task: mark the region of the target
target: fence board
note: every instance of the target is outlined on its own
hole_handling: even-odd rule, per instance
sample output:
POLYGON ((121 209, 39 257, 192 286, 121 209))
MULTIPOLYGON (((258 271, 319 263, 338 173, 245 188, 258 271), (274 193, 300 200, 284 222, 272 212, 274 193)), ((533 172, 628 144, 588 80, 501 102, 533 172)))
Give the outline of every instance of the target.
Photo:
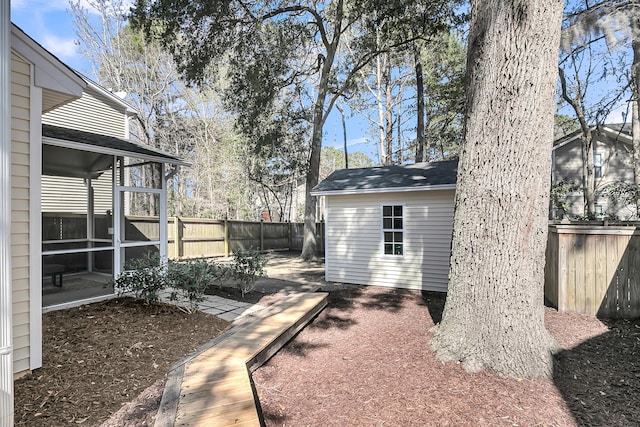
POLYGON ((640 235, 635 226, 550 226, 548 242, 545 281, 545 294, 548 300, 562 312, 568 311, 608 318, 632 318, 640 315, 640 235))
POLYGON ((575 248, 575 242, 576 238, 575 235, 568 235, 565 237, 567 249, 567 284, 566 293, 567 309, 570 311, 576 311, 576 254, 573 248, 575 248))
POLYGON ((606 288, 606 300, 599 311, 598 314, 603 317, 612 315, 610 313, 616 313, 617 301, 617 295, 618 287, 617 282, 618 276, 617 272, 619 261, 617 240, 614 236, 608 235, 604 237, 606 240, 607 262, 607 274, 608 280, 605 284, 606 288))
POLYGON ((634 301, 640 301, 640 236, 633 235, 630 240, 627 249, 629 264, 629 301, 630 301, 628 317, 633 318, 640 316, 640 304, 633 304, 634 301))
POLYGON ((595 312, 596 284, 595 280, 596 272, 596 236, 592 236, 595 238, 584 238, 584 262, 582 267, 584 271, 584 281, 582 285, 585 300, 584 303, 584 312, 595 312))
POLYGON ((617 308, 620 317, 624 317, 630 312, 628 299, 629 295, 629 276, 628 272, 629 264, 629 256, 627 251, 627 247, 629 243, 629 236, 622 236, 617 239, 618 249, 618 253, 620 257, 620 260, 618 268, 618 295, 617 308))
POLYGON ((568 265, 568 254, 569 250, 565 236, 558 236, 557 242, 559 246, 558 265, 557 269, 558 273, 557 281, 558 309, 562 312, 568 311, 567 302, 568 286, 567 284, 569 272, 568 265))
POLYGON ((591 309, 590 313, 597 313, 600 307, 605 304, 608 285, 610 281, 607 275, 607 247, 606 236, 602 235, 595 235, 593 240, 595 248, 595 258, 594 263, 595 267, 594 288, 594 303, 591 309))
MULTIPOLYGON (((184 258, 225 256, 237 249, 254 249, 263 251, 276 250, 301 250, 303 239, 303 223, 281 223, 234 221, 194 218, 169 217, 167 225, 168 237, 168 255, 173 259, 184 258)), ((56 240, 86 237, 86 216, 67 213, 43 213, 43 240, 56 240)), ((157 217, 127 216, 125 226, 127 239, 140 241, 157 240, 159 235, 159 223, 157 217)), ((96 228, 104 231, 103 236, 96 232, 96 237, 111 238, 106 234, 108 218, 96 217, 96 228)), ((324 250, 324 224, 320 222, 317 226, 318 250, 321 254, 324 250)))

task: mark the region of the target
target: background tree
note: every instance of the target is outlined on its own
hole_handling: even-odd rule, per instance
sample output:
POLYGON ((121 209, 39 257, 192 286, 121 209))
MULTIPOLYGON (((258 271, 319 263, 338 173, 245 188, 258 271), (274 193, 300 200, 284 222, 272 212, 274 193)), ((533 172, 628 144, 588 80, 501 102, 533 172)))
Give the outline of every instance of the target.
MULTIPOLYGON (((318 183, 323 127, 335 102, 350 86, 355 73, 380 53, 374 46, 363 51, 363 55, 338 65, 338 52, 343 35, 366 18, 372 22, 382 19, 400 19, 405 8, 414 2, 399 0, 392 2, 338 0, 323 2, 302 1, 264 2, 251 2, 229 1, 223 2, 163 0, 152 1, 138 0, 133 17, 134 23, 161 31, 163 41, 170 47, 182 70, 189 79, 201 82, 206 66, 227 56, 232 64, 230 70, 239 76, 233 82, 246 84, 246 91, 240 95, 253 100, 241 106, 247 117, 266 117, 277 121, 282 117, 273 110, 275 98, 306 92, 311 95, 305 105, 309 120, 309 154, 306 171, 305 190, 305 231, 302 258, 315 258, 316 248, 315 228, 316 200, 309 192, 318 183)), ((426 31, 440 24, 451 12, 447 2, 424 1, 421 16, 424 24, 421 30, 426 31)), ((255 127, 252 120, 240 120, 242 128, 255 127)), ((275 143, 277 138, 267 137, 258 141, 275 143)), ((237 90, 228 95, 239 95, 237 90)))
POLYGON ((591 219, 595 218, 595 202, 596 196, 594 154, 594 130, 594 126, 604 124, 612 109, 624 95, 628 86, 619 87, 615 90, 607 90, 598 95, 589 93, 594 92, 591 88, 599 84, 604 85, 607 78, 613 77, 615 80, 616 61, 611 51, 607 49, 600 52, 596 52, 592 43, 585 39, 575 42, 560 60, 559 73, 559 94, 562 101, 569 105, 579 124, 581 148, 581 154, 583 166, 582 181, 582 191, 584 198, 584 215, 591 219))
MULTIPOLYGON (((343 152, 333 147, 323 147, 321 155, 320 179, 324 179, 334 171, 346 168, 345 160, 343 152)), ((350 154, 350 168, 364 168, 373 166, 373 161, 365 154, 359 151, 350 154)))
MULTIPOLYGON (((587 116, 589 126, 600 124, 603 120, 594 120, 588 115, 596 108, 600 110, 600 118, 606 118, 612 107, 630 95, 629 105, 631 113, 634 179, 634 186, 616 185, 615 192, 623 187, 629 189, 628 197, 632 198, 640 184, 640 128, 640 117, 638 113, 638 105, 640 81, 640 34, 639 30, 640 6, 636 1, 614 1, 599 2, 594 4, 575 2, 568 3, 562 34, 562 47, 566 59, 561 59, 561 65, 568 58, 573 60, 577 57, 584 56, 585 51, 589 52, 589 58, 609 58, 609 63, 599 69, 596 79, 601 81, 613 74, 615 83, 607 85, 607 101, 603 95, 601 102, 596 103, 596 107, 588 106, 586 110, 576 111, 576 117, 587 116), (615 54, 616 60, 610 60, 615 54)), ((593 159, 588 154, 591 149, 591 135, 584 131, 582 136, 584 172, 583 185, 592 184, 593 159)), ((587 217, 593 217, 595 212, 594 191, 582 190, 585 197, 585 211, 587 217)), ((580 106, 579 97, 580 92, 574 91, 573 99, 575 105, 580 106)), ((583 73, 583 82, 590 74, 583 73)), ((587 98, 586 89, 582 97, 587 98)), ((640 203, 636 209, 640 213, 640 203)))
POLYGON ((550 162, 553 130, 554 99, 563 2, 555 0, 473 0, 471 6, 472 18, 468 44, 465 136, 460 158, 455 199, 454 230, 450 266, 448 294, 442 321, 436 328, 432 344, 441 360, 461 361, 467 370, 489 369, 503 375, 518 377, 550 376, 552 372, 552 351, 556 346, 544 326, 543 288, 549 193, 550 162))
POLYGON ((382 164, 403 163, 410 159, 416 162, 456 158, 462 137, 462 121, 464 110, 464 76, 466 49, 455 31, 445 27, 438 32, 414 41, 410 49, 404 46, 380 57, 359 72, 358 86, 349 102, 351 108, 368 121, 377 140, 382 164), (385 60, 390 69, 385 71, 385 60))
MULTIPOLYGON (((187 86, 178 72, 172 57, 156 40, 143 37, 142 31, 132 29, 127 20, 125 1, 89 0, 85 2, 74 1, 70 4, 81 52, 89 61, 95 79, 106 88, 123 93, 126 101, 140 112, 131 125, 131 139, 178 155, 191 163, 191 167, 182 169, 169 184, 169 214, 256 220, 256 212, 247 207, 255 206, 259 193, 255 183, 248 180, 247 166, 253 153, 245 150, 241 136, 233 130, 233 116, 226 111, 221 100, 220 89, 229 83, 217 79, 206 69, 208 84, 196 88, 187 86)), ((134 207, 141 213, 152 214, 156 213, 155 196, 134 201, 134 207)), ((147 185, 158 186, 160 175, 149 175, 142 178, 148 181, 147 185)))
POLYGON ((437 38, 422 49, 423 54, 425 93, 425 139, 426 147, 424 161, 445 160, 456 158, 463 138, 463 126, 465 103, 465 89, 466 47, 460 39, 461 35, 457 32, 440 33, 437 38))

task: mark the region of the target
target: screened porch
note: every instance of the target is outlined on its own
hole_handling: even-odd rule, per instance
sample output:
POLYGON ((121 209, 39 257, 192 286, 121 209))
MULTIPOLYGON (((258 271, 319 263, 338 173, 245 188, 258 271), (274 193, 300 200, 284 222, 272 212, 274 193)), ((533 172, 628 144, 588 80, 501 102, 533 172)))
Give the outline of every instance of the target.
POLYGON ((42 307, 49 308, 81 300, 97 300, 115 293, 110 281, 123 271, 129 261, 146 255, 158 260, 167 258, 167 182, 184 162, 173 156, 126 140, 52 126, 43 125, 41 194, 42 242, 42 307))

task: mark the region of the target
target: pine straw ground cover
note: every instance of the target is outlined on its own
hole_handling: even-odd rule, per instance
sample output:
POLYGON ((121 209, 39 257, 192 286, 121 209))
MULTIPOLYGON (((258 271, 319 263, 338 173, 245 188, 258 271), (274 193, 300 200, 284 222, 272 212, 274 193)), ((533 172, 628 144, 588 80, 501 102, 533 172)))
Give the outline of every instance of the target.
POLYGON ((345 290, 331 293, 328 307, 286 347, 253 375, 267 426, 640 426, 640 320, 603 322, 592 317, 559 313, 551 308, 546 308, 546 326, 565 350, 557 355, 553 380, 523 380, 502 378, 487 372, 472 374, 465 372, 459 364, 438 362, 429 348, 430 328, 441 318, 444 295, 368 287, 350 287, 345 290))
POLYGON ((229 323, 217 317, 199 312, 188 314, 169 304, 147 304, 131 298, 118 298, 107 301, 43 314, 43 367, 15 382, 15 425, 42 426, 99 425, 128 402, 135 400, 134 404, 124 407, 122 413, 113 419, 113 425, 152 425, 164 385, 164 377, 171 365, 182 357, 191 353, 226 329, 229 323))
MULTIPOLYGON (((253 376, 267 426, 515 426, 640 426, 640 321, 600 321, 592 317, 559 313, 546 308, 546 325, 564 350, 556 357, 555 374, 553 380, 522 380, 501 378, 487 372, 468 374, 456 363, 443 364, 435 359, 429 348, 430 328, 439 321, 444 303, 444 295, 370 287, 345 286, 331 289, 329 306, 307 327, 253 376)), ((177 311, 160 310, 170 321, 159 321, 160 311, 135 318, 123 304, 115 309, 77 309, 44 315, 45 338, 56 331, 59 336, 53 348, 45 341, 45 367, 16 382, 16 423, 24 425, 97 425, 122 406, 103 426, 135 426, 152 425, 162 391, 166 367, 226 327, 207 316, 189 318, 177 311), (161 338, 151 342, 148 331, 138 338, 123 337, 151 323, 168 330, 154 333, 161 338), (189 345, 180 348, 176 343, 189 336, 189 345)))

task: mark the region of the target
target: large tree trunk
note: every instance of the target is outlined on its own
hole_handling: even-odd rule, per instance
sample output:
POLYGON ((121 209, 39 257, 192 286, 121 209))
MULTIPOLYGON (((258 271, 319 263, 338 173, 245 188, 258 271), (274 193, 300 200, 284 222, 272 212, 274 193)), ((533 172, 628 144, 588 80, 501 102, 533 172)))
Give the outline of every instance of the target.
POLYGON ((393 164, 393 103, 391 81, 391 57, 387 58, 383 75, 383 83, 385 91, 385 157, 386 161, 385 165, 389 165, 393 164))
MULTIPOLYGON (((420 47, 416 41, 413 45, 414 64, 414 68, 416 79, 416 86, 417 90, 416 94, 417 116, 416 145, 416 153, 415 162, 417 163, 425 161, 425 140, 424 136, 425 120, 424 79, 420 47)), ((429 156, 427 154, 427 162, 429 156)))
POLYGON ((326 46, 327 55, 322 66, 317 95, 314 105, 312 134, 309 164, 309 168, 306 175, 305 194, 304 236, 301 258, 305 260, 311 260, 316 258, 317 252, 316 229, 316 213, 317 201, 316 197, 311 195, 312 188, 319 182, 323 126, 329 111, 325 111, 326 98, 329 92, 329 81, 333 64, 340 39, 343 11, 343 1, 339 0, 336 4, 336 12, 333 38, 330 44, 326 46))
POLYGON ((469 38, 465 140, 460 157, 455 204, 454 227, 448 294, 442 322, 435 328, 432 343, 439 359, 447 361, 462 361, 466 369, 473 371, 488 369, 507 376, 522 377, 550 376, 552 369, 552 352, 556 345, 544 326, 543 288, 549 192, 550 163, 553 131, 554 95, 562 6, 559 0, 516 0, 511 2, 498 0, 473 0, 472 5, 472 20, 469 38))
MULTIPOLYGON (((631 69, 631 73, 633 94, 632 99, 632 135, 633 157, 634 182, 636 186, 640 186, 640 110, 639 106, 640 88, 640 31, 638 19, 632 17, 631 21, 633 62, 631 69)), ((636 216, 640 219, 640 200, 636 200, 636 216)))

